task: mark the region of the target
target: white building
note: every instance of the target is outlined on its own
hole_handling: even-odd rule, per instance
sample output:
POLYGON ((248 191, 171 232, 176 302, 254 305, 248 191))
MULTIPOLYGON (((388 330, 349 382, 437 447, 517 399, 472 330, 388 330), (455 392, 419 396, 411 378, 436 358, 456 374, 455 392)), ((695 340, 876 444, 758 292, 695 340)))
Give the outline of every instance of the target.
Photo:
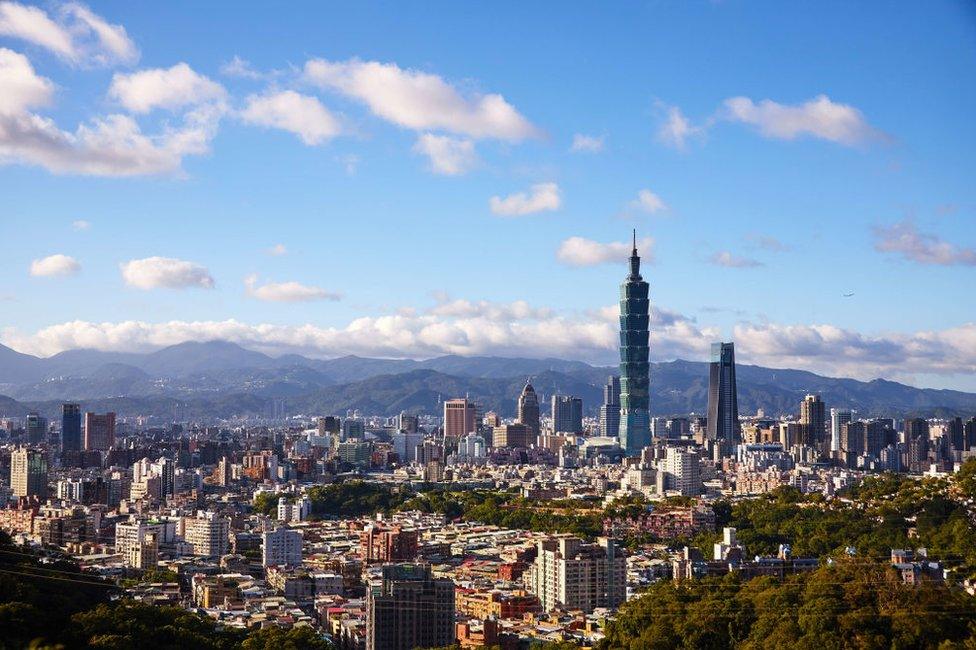
POLYGON ((211 557, 217 557, 227 554, 229 547, 229 520, 218 516, 214 513, 201 511, 198 516, 184 518, 184 539, 192 548, 195 555, 211 557))
POLYGON ((413 432, 400 431, 392 435, 393 448, 400 460, 401 464, 408 464, 416 461, 416 453, 417 447, 424 441, 424 434, 413 432))
POLYGON ((561 537, 538 542, 538 554, 535 561, 525 574, 524 581, 528 590, 540 599, 544 611, 551 611, 557 608, 578 609, 587 614, 600 607, 614 608, 624 602, 626 595, 626 559, 613 540, 601 538, 594 544, 585 544, 576 537, 561 537))
POLYGON ((289 566, 299 566, 302 561, 302 544, 303 538, 300 532, 281 527, 273 531, 266 531, 262 533, 262 562, 265 567, 282 565, 289 566))
POLYGON ((303 496, 292 503, 287 501, 285 497, 280 498, 277 507, 277 520, 284 522, 296 522, 305 521, 311 512, 311 501, 307 496, 303 496))

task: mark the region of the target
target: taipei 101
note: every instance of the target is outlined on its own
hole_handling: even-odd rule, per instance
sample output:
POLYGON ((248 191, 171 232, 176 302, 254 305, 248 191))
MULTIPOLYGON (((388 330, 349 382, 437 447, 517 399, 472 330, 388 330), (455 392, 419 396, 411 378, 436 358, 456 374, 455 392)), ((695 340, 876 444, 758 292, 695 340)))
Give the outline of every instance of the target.
POLYGON ((653 0, 600 3, 512 2, 123 2, 119 0, 0 0, 0 408, 0 650, 700 650, 976 649, 976 50, 976 1, 653 0))

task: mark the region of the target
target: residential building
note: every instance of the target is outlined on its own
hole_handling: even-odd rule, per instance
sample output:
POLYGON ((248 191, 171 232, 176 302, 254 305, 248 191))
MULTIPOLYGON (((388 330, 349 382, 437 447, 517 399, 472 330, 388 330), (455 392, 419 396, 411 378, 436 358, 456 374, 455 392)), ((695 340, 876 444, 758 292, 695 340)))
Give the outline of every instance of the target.
POLYGON ((551 611, 558 608, 572 610, 578 609, 587 614, 600 607, 613 608, 623 603, 626 595, 626 558, 613 539, 599 537, 597 543, 585 544, 578 538, 566 536, 538 542, 536 559, 523 576, 527 590, 539 598, 543 611, 551 611))
POLYGON ((10 466, 10 486, 14 497, 36 497, 42 501, 47 498, 48 484, 48 466, 46 457, 42 451, 26 447, 19 447, 11 453, 10 466))
POLYGON ((455 607, 454 584, 450 579, 433 579, 430 566, 425 564, 391 564, 383 567, 380 581, 368 587, 367 596, 367 621, 366 650, 413 650, 417 648, 442 647, 452 645, 455 640, 455 607))
POLYGON ((301 532, 284 527, 280 527, 274 530, 262 532, 262 566, 299 566, 302 562, 302 547, 303 537, 301 532))

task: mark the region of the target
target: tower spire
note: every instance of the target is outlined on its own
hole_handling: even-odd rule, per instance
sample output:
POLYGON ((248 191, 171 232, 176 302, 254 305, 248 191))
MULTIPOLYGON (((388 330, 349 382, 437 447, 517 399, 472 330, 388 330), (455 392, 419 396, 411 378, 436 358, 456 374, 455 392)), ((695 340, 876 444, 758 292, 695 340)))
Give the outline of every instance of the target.
POLYGON ((637 255, 636 240, 636 228, 634 228, 633 231, 633 255, 635 256, 637 255))

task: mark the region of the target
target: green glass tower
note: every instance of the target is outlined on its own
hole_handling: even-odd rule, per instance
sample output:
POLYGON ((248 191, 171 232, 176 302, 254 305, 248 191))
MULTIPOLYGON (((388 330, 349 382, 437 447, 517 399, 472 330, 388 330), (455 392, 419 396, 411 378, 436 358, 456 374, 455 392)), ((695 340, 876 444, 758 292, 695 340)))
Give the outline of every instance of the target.
POLYGON ((620 419, 619 432, 620 444, 628 456, 638 456, 642 449, 650 444, 649 409, 649 301, 648 297, 649 287, 640 274, 640 259, 637 253, 635 229, 632 254, 630 258, 630 272, 620 290, 620 419))

